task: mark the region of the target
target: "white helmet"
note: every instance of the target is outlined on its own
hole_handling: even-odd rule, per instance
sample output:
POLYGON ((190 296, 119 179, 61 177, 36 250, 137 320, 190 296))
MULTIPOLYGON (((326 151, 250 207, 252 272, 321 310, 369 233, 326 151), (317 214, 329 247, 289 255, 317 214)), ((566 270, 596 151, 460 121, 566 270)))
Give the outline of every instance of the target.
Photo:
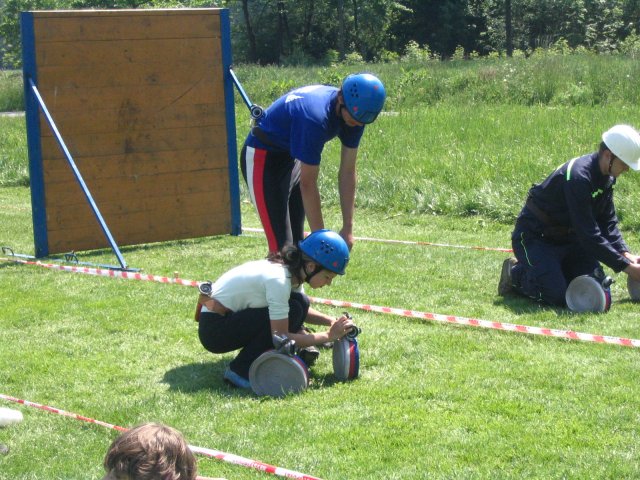
POLYGON ((602 134, 602 139, 611 152, 629 166, 633 170, 640 170, 640 135, 633 127, 626 125, 615 125, 607 131, 602 134))

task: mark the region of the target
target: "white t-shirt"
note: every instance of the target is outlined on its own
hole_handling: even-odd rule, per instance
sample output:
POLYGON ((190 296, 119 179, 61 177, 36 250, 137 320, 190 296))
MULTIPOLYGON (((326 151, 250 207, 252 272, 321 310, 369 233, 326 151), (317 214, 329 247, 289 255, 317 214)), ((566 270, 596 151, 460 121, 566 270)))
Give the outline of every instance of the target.
MULTIPOLYGON (((291 278, 288 270, 285 265, 271 262, 265 259, 245 263, 229 270, 216 280, 212 287, 212 296, 225 307, 235 312, 251 308, 261 308, 268 307, 270 320, 277 320, 288 318, 289 310, 289 300, 292 289, 291 278)), ((298 292, 302 288, 296 288, 298 292)))

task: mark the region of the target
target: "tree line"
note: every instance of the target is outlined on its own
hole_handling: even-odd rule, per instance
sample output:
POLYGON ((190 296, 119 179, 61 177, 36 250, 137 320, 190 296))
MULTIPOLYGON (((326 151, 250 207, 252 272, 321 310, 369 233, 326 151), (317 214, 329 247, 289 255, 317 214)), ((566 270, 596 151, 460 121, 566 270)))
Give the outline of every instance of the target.
POLYGON ((571 48, 581 48, 600 53, 617 51, 624 42, 635 41, 640 30, 640 0, 0 0, 0 67, 16 67, 20 65, 19 12, 26 10, 55 9, 203 7, 223 7, 231 9, 233 55, 236 62, 285 65, 308 65, 350 60, 383 62, 396 60, 413 49, 430 58, 446 59, 455 56, 513 55, 514 51, 526 54, 540 48, 546 48, 561 41, 571 48))

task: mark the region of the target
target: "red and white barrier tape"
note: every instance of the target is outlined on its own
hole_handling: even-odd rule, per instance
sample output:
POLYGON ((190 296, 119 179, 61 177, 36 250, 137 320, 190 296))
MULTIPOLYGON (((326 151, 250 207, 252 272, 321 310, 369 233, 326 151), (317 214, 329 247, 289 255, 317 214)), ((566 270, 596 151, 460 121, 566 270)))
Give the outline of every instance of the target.
MULTIPOLYGON (((420 241, 409 241, 389 239, 381 239, 369 237, 354 237, 355 240, 364 241, 393 244, 413 245, 430 246, 443 247, 461 249, 468 249, 490 251, 495 251, 509 253, 513 252, 513 249, 476 246, 468 246, 420 241)), ((263 233, 264 229, 254 228, 242 228, 242 232, 263 233)), ((309 232, 305 232, 305 236, 309 234, 309 232)))
MULTIPOLYGON (((279 476, 304 480, 322 480, 317 477, 271 465, 265 463, 212 449, 188 445, 192 452, 230 463, 254 469, 279 476)), ((129 429, 111 424, 49 406, 17 398, 0 393, 0 399, 1 399, 35 408, 51 413, 98 425, 115 430, 123 432, 129 429)))
POLYGON ((159 283, 183 285, 184 286, 197 287, 200 282, 171 277, 143 274, 138 272, 133 272, 87 267, 82 267, 58 264, 45 263, 38 261, 31 261, 16 259, 0 258, 0 261, 8 261, 28 265, 38 266, 66 272, 86 274, 88 275, 135 280, 150 281, 159 283))
POLYGON ((612 344, 630 347, 640 347, 640 340, 578 332, 537 327, 462 317, 394 308, 312 297, 310 297, 311 302, 340 307, 355 308, 367 311, 397 315, 421 319, 432 320, 444 323, 457 324, 513 332, 522 333, 589 342, 612 344))
MULTIPOLYGON (((611 344, 637 348, 640 347, 640 340, 618 337, 553 329, 492 321, 432 313, 396 308, 379 306, 350 302, 310 297, 311 302, 334 306, 353 308, 369 311, 437 321, 444 323, 456 324, 507 331, 589 342, 611 344)), ((66 266, 57 264, 48 264, 23 260, 0 258, 0 260, 38 266, 70 272, 109 277, 159 282, 160 283, 172 283, 187 286, 196 287, 202 282, 175 278, 94 268, 66 266)))

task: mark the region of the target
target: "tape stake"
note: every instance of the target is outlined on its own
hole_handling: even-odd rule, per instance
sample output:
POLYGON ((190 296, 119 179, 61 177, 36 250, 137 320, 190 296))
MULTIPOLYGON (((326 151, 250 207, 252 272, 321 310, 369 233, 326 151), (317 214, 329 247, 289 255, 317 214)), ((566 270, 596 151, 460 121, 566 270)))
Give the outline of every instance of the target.
MULTIPOLYGON (((270 465, 265 463, 231 454, 211 449, 189 445, 190 450, 194 453, 203 455, 223 461, 283 477, 304 480, 322 480, 317 477, 275 466, 270 465)), ((98 425, 121 432, 125 432, 129 429, 115 425, 74 413, 65 411, 57 408, 21 399, 0 393, 0 399, 39 409, 54 414, 98 425)))

